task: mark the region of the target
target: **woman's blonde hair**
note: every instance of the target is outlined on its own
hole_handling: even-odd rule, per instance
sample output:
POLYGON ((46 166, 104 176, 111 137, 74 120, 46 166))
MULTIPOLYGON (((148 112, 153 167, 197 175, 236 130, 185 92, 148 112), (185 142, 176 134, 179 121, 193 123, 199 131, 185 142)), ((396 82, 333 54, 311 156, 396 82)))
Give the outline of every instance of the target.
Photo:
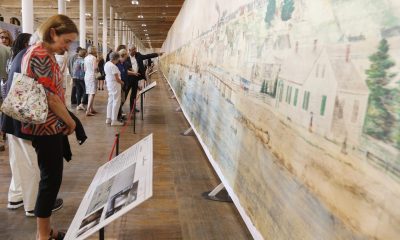
POLYGON ((88 55, 89 54, 96 55, 97 54, 97 50, 95 46, 89 46, 87 50, 88 55))
POLYGON ((10 31, 9 31, 5 29, 1 29, 0 27, 0 34, 6 34, 9 39, 9 46, 10 48, 13 44, 13 37, 10 31))
POLYGON ((119 54, 121 58, 123 58, 127 56, 128 54, 126 49, 122 49, 118 51, 119 54))
POLYGON ((53 16, 49 18, 39 26, 38 31, 39 36, 41 40, 48 43, 52 43, 53 41, 52 37, 51 36, 51 29, 55 29, 54 30, 57 36, 64 34, 74 33, 79 34, 79 32, 76 25, 75 24, 69 17, 64 15, 59 14, 53 16))

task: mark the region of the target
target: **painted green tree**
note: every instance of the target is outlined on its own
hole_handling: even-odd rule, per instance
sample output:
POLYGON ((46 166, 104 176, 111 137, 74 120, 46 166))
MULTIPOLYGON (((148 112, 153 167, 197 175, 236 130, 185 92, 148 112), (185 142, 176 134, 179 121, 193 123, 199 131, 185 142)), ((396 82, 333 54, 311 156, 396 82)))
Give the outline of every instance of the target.
POLYGON ((261 86, 261 88, 260 92, 262 93, 266 93, 266 84, 265 80, 264 80, 261 86))
POLYGON ((393 94, 393 89, 388 88, 388 85, 392 80, 395 74, 389 72, 389 69, 395 65, 395 62, 390 59, 389 53, 389 45, 386 39, 382 39, 379 44, 378 51, 370 56, 369 59, 371 62, 370 68, 366 71, 367 77, 367 84, 370 90, 370 96, 369 96, 367 113, 364 126, 364 132, 369 135, 377 139, 387 142, 395 143, 393 132, 397 124, 396 121, 396 117, 393 108, 397 103, 394 95, 393 94))
POLYGON ((264 20, 269 26, 270 26, 273 19, 274 19, 276 8, 276 0, 269 0, 268 2, 266 14, 264 20))
POLYGON ((292 14, 295 8, 294 5, 294 1, 292 0, 284 0, 281 12, 281 19, 284 21, 289 21, 287 20, 291 19, 292 14))
POLYGON ((393 90, 394 99, 393 104, 393 112, 395 113, 395 117, 396 119, 394 128, 392 134, 392 138, 396 146, 396 147, 400 149, 400 82, 398 82, 397 88, 393 90))

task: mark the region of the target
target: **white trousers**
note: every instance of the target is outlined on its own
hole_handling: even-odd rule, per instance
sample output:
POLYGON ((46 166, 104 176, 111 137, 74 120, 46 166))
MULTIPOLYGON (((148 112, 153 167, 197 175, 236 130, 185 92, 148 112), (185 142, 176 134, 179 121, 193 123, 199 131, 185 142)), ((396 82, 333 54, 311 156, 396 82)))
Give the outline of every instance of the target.
POLYGON ((38 187, 40 179, 40 171, 38 166, 37 157, 35 150, 32 145, 31 141, 30 141, 15 137, 15 136, 7 133, 7 138, 9 142, 9 157, 11 169, 12 177, 9 189, 8 197, 8 201, 15 202, 23 200, 24 204, 25 211, 30 211, 34 210, 38 191, 38 187))
POLYGON ((116 83, 114 84, 109 84, 107 85, 108 93, 108 97, 107 114, 107 118, 111 119, 112 122, 116 122, 117 121, 118 113, 120 107, 121 99, 121 84, 116 83))

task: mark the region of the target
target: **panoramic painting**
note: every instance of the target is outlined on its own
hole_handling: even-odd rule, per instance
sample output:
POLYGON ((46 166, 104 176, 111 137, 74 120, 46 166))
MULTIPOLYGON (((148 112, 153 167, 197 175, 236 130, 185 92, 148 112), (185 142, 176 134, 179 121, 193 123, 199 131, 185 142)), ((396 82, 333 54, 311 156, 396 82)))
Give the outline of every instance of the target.
POLYGON ((173 26, 163 47, 167 54, 161 60, 162 70, 203 142, 232 188, 246 214, 264 239, 399 239, 400 229, 400 0, 269 0, 235 1, 224 0, 200 1, 188 0, 173 26), (189 23, 182 19, 193 19, 189 23))

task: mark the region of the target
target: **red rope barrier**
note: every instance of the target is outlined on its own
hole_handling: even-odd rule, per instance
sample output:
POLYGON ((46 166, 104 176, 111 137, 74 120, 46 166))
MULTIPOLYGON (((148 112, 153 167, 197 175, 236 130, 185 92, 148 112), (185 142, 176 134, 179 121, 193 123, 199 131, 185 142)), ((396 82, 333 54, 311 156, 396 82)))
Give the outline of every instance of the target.
MULTIPOLYGON (((123 127, 119 135, 120 137, 124 133, 127 127, 131 121, 132 120, 131 117, 133 113, 135 110, 136 106, 136 102, 138 99, 138 97, 135 98, 132 109, 129 114, 128 116, 128 120, 123 127)), ((109 155, 109 161, 113 158, 113 154, 116 147, 116 145, 118 141, 118 135, 117 133, 113 144, 112 149, 109 155)))

